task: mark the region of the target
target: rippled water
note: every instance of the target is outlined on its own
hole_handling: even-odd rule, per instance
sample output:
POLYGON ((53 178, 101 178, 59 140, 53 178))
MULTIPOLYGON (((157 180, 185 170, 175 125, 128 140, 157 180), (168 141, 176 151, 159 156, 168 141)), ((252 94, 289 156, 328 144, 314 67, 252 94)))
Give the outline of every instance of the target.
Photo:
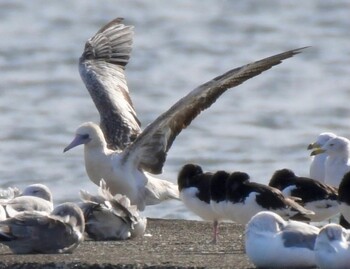
MULTIPOLYGON (((175 182, 178 170, 186 163, 195 162, 202 165, 205 170, 240 170, 248 172, 254 180, 266 183, 276 169, 287 167, 302 175, 308 174, 309 156, 306 147, 320 132, 328 130, 350 138, 349 123, 350 25, 348 1, 252 1, 128 1, 85 1, 81 0, 41 1, 0 0, 0 68, 1 72, 0 95, 0 141, 1 145, 0 164, 1 187, 15 185, 21 187, 36 182, 44 182, 52 189, 56 203, 67 200, 78 201, 78 190, 84 189, 94 192, 96 188, 87 178, 84 167, 82 146, 63 155, 62 150, 71 140, 77 126, 84 121, 98 121, 98 114, 78 74, 77 62, 86 40, 108 21, 116 17, 124 17, 127 23, 135 25, 134 51, 126 72, 135 107, 144 126, 196 86, 230 69, 289 49, 308 46, 312 48, 236 88, 229 90, 208 110, 202 113, 176 140, 169 152, 163 176, 175 182)), ((180 202, 168 202, 147 209, 145 214, 154 217, 181 218, 198 218, 185 209, 180 202)))

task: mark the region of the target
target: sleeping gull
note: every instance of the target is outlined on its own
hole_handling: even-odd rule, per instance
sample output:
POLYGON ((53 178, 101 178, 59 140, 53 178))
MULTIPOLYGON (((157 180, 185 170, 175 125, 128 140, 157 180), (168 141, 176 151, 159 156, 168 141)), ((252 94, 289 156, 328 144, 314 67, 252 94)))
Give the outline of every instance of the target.
POLYGON ((296 197, 301 199, 300 204, 305 208, 314 212, 316 214, 309 217, 312 222, 317 222, 326 220, 339 213, 340 209, 338 201, 338 192, 336 188, 320 182, 320 181, 309 178, 296 176, 292 170, 288 169, 283 169, 275 171, 275 172, 270 180, 269 185, 282 191, 283 194, 290 197, 296 197))
MULTIPOLYGON (((327 153, 321 153, 319 154, 311 157, 310 169, 309 172, 310 178, 317 180, 324 183, 325 181, 325 162, 327 157, 327 153)), ((329 141, 331 139, 336 137, 337 136, 333 133, 329 132, 324 132, 320 134, 319 135, 316 141, 310 144, 309 145, 307 149, 309 150, 313 150, 319 148, 320 148, 325 145, 325 143, 329 141)))
POLYGON ((42 184, 33 184, 26 187, 20 195, 14 198, 3 203, 6 212, 8 217, 12 217, 20 212, 27 211, 35 211, 40 212, 45 214, 49 214, 53 209, 53 200, 51 191, 48 187, 42 184))
POLYGON ((22 212, 11 218, 0 222, 0 243, 8 246, 14 254, 57 253, 70 253, 74 251, 83 240, 84 226, 84 217, 80 208, 75 203, 63 203, 55 208, 50 215, 46 215, 36 212, 22 212))
POLYGON ((278 215, 272 212, 264 211, 255 215, 249 222, 246 227, 245 234, 245 243, 246 253, 248 257, 257 267, 276 268, 284 268, 291 267, 296 268, 315 267, 316 263, 315 259, 314 250, 315 241, 319 231, 317 227, 304 223, 296 221, 285 221, 278 215))
POLYGON ((139 134, 139 124, 129 96, 124 75, 124 68, 130 56, 132 40, 132 27, 123 25, 120 19, 116 19, 100 29, 97 34, 87 41, 79 66, 82 78, 91 95, 100 114, 102 130, 99 126, 90 122, 82 124, 77 130, 75 139, 65 148, 64 152, 79 145, 84 144, 85 167, 90 180, 98 185, 101 178, 105 180, 112 194, 120 193, 128 196, 132 204, 136 204, 141 211, 148 205, 156 204, 164 200, 178 198, 178 190, 176 185, 168 181, 157 178, 151 175, 161 173, 168 152, 177 135, 192 122, 197 115, 212 104, 228 89, 234 87, 280 63, 284 60, 300 53, 303 48, 292 50, 263 59, 229 71, 196 88, 173 105, 169 110, 162 114, 139 134), (115 146, 119 149, 115 152, 107 147, 111 140, 106 125, 116 117, 112 134, 121 142, 115 146), (109 113, 112 108, 116 115, 109 113))
POLYGON ((347 138, 338 136, 329 140, 325 145, 320 148, 314 150, 311 154, 316 155, 324 153, 328 156, 325 163, 325 183, 338 188, 341 181, 343 177, 346 173, 350 171, 350 163, 349 159, 350 155, 350 142, 347 138))
POLYGON ((350 265, 350 237, 349 230, 344 229, 343 227, 337 224, 326 224, 320 231, 316 239, 315 248, 315 254, 316 262, 317 266, 321 269, 348 269, 350 265))
POLYGON ((146 228, 147 220, 146 218, 140 216, 136 206, 130 205, 130 200, 125 196, 119 194, 112 196, 107 188, 105 181, 101 179, 98 195, 92 195, 85 191, 80 191, 81 199, 84 201, 78 205, 83 211, 85 219, 85 231, 93 240, 123 240, 140 236, 144 234, 146 228))
POLYGON ((211 181, 213 177, 213 173, 207 172, 204 173, 202 169, 199 165, 193 164, 187 164, 182 167, 179 173, 178 178, 178 185, 181 199, 187 208, 194 213, 203 219, 209 221, 213 221, 213 238, 212 243, 217 243, 218 227, 218 223, 220 219, 221 221, 221 216, 213 210, 210 204, 210 189, 211 181))
POLYGON ((264 211, 273 211, 285 219, 306 220, 308 221, 314 212, 306 209, 301 206, 293 200, 283 195, 281 191, 275 188, 255 182, 249 181, 249 175, 242 172, 234 172, 228 177, 226 185, 226 197, 226 207, 225 212, 226 218, 241 224, 247 224, 252 217, 259 212, 264 211))

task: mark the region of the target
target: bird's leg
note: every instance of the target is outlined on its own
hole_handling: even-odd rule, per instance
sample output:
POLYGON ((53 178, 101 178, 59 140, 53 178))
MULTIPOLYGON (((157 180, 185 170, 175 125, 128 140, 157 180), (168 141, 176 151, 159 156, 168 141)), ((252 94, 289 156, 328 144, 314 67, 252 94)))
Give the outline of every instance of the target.
POLYGON ((218 231, 218 221, 216 220, 214 220, 213 225, 213 238, 212 243, 215 244, 217 243, 218 231))

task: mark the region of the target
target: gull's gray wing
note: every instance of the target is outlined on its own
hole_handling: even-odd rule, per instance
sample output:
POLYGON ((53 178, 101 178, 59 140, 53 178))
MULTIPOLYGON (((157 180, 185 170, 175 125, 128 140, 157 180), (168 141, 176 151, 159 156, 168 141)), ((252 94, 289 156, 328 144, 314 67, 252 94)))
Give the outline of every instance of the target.
POLYGON ((100 115, 100 126, 103 132, 109 148, 122 150, 136 138, 141 131, 140 123, 138 119, 130 97, 124 71, 129 59, 132 48, 133 36, 133 27, 122 24, 122 19, 119 18, 112 21, 103 27, 91 38, 86 42, 84 51, 79 61, 79 68, 80 74, 100 115))
POLYGON ((151 173, 158 174, 162 172, 162 168, 166 158, 167 153, 177 135, 190 124, 193 119, 202 111, 207 108, 216 101, 218 97, 230 88, 234 87, 253 77, 258 75, 274 66, 279 64, 286 59, 292 57, 296 54, 300 53, 303 48, 299 48, 269 57, 231 70, 198 87, 192 91, 186 96, 173 105, 170 109, 161 115, 153 122, 145 128, 132 145, 128 146, 124 151, 124 161, 131 161, 135 166, 151 173))
POLYGON ((13 217, 19 213, 19 212, 28 211, 35 211, 44 213, 49 214, 53 209, 53 204, 48 201, 38 197, 30 196, 20 196, 11 200, 6 204, 4 206, 7 213, 9 217, 13 217))
POLYGON ((316 227, 303 223, 291 221, 288 225, 284 227, 282 234, 282 236, 283 242, 285 247, 292 247, 307 248, 314 251, 314 247, 317 236, 320 230, 316 227))
POLYGON ((0 223, 0 241, 10 247, 14 253, 57 253, 63 251, 67 246, 71 246, 75 242, 71 238, 72 233, 71 228, 58 219, 43 215, 39 213, 30 212, 26 212, 17 215, 0 223))

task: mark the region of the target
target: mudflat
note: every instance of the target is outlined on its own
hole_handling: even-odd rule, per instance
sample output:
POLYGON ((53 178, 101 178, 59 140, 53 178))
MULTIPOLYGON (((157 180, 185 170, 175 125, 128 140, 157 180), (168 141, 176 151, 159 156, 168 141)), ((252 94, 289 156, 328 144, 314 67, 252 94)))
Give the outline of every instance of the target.
POLYGON ((149 219, 145 237, 122 241, 98 241, 86 240, 71 254, 56 254, 14 255, 6 246, 0 245, 0 268, 19 268, 23 269, 40 268, 59 268, 90 269, 139 268, 236 268, 240 269, 255 268, 246 255, 244 249, 244 226, 232 223, 221 223, 219 229, 219 239, 217 245, 211 244, 212 234, 212 222, 180 220, 149 219))

